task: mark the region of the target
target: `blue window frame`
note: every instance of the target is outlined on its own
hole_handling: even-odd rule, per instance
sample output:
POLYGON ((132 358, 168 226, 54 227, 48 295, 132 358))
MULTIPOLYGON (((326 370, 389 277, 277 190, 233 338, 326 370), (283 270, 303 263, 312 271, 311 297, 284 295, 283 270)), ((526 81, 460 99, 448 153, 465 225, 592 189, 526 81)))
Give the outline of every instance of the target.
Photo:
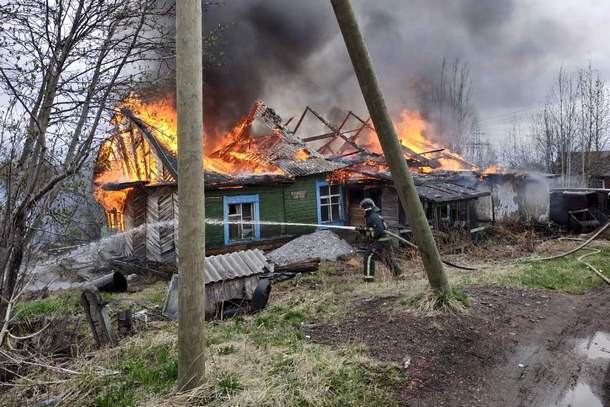
POLYGON ((317 207, 318 224, 345 224, 344 212, 343 188, 339 185, 330 185, 325 181, 316 181, 317 207))
POLYGON ((259 194, 253 195, 225 196, 223 199, 224 213, 224 240, 225 244, 229 244, 250 241, 260 239, 259 194))

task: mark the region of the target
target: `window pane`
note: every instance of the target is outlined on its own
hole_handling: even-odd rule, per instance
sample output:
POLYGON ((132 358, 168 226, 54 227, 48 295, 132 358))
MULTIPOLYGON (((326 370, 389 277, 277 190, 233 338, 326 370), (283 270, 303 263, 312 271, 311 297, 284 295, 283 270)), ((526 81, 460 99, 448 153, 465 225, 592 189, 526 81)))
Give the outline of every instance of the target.
POLYGON ((331 187, 331 193, 334 194, 340 194, 341 192, 340 186, 339 185, 335 185, 331 187))
POLYGON ((255 240, 255 225, 253 224, 255 211, 255 202, 247 202, 245 203, 240 203, 228 204, 228 211, 227 220, 234 223, 228 225, 229 233, 228 239, 231 241, 250 240, 255 240))
POLYGON ((229 240, 238 240, 240 239, 239 226, 238 224, 229 224, 229 240))
POLYGON ((242 215, 244 219, 250 220, 252 219, 253 209, 253 203, 246 203, 242 204, 242 215))
POLYGON ((330 204, 330 201, 328 197, 324 197, 326 198, 321 198, 320 200, 320 204, 322 205, 326 205, 330 204))
POLYGON ((333 205, 332 208, 332 220, 335 221, 339 220, 340 218, 340 209, 338 205, 333 205))
POLYGON ((320 196, 325 196, 329 195, 329 187, 327 186, 321 186, 320 189, 320 196))
POLYGON ((331 198, 331 203, 334 205, 339 205, 340 201, 340 197, 339 196, 335 196, 331 198))
POLYGON ((322 206, 321 209, 321 218, 322 222, 327 222, 330 220, 329 217, 329 207, 327 206, 322 206))
POLYGON ((239 204, 229 204, 228 206, 229 212, 228 210, 229 215, 239 214, 239 204))
POLYGON ((254 230, 252 226, 253 225, 244 224, 242 227, 242 239, 248 239, 250 240, 254 238, 254 230))

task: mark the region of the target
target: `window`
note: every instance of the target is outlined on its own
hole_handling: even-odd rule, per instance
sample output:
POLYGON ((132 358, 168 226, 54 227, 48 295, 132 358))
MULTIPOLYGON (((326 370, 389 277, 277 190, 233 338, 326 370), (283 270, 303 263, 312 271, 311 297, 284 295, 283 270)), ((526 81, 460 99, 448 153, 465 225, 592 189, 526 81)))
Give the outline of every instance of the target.
POLYGON ((342 188, 338 185, 330 185, 326 182, 318 181, 317 185, 318 199, 318 223, 343 223, 344 219, 343 202, 342 188))
POLYGON ((260 238, 259 211, 259 202, 258 195, 245 195, 243 196, 238 196, 224 197, 224 218, 225 222, 224 229, 224 236, 225 244, 255 240, 260 238))

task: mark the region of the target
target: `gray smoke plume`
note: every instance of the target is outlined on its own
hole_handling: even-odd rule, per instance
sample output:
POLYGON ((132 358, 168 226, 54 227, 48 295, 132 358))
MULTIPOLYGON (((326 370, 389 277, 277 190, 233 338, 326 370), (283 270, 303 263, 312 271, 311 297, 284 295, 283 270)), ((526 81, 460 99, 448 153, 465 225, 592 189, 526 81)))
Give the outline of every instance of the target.
MULTIPOLYGON (((610 4, 601 6, 599 2, 568 0, 562 1, 494 0, 352 0, 389 106, 394 113, 404 107, 419 108, 411 88, 414 81, 434 82, 438 77, 442 59, 452 60, 458 58, 470 64, 474 90, 473 99, 485 120, 485 114, 515 110, 543 101, 554 75, 562 64, 568 67, 585 64, 591 56, 583 43, 601 47, 599 37, 608 25, 602 23, 604 13, 598 7, 610 12, 610 4)), ((209 7, 205 16, 205 30, 215 29, 219 24, 225 27, 215 48, 220 65, 209 64, 206 68, 206 117, 228 123, 233 122, 246 113, 254 100, 263 99, 285 117, 299 114, 307 104, 328 115, 339 118, 341 111, 351 110, 367 115, 329 0, 228 0, 219 6, 209 7)), ((610 71, 610 59, 598 58, 595 62, 602 73, 610 71)))

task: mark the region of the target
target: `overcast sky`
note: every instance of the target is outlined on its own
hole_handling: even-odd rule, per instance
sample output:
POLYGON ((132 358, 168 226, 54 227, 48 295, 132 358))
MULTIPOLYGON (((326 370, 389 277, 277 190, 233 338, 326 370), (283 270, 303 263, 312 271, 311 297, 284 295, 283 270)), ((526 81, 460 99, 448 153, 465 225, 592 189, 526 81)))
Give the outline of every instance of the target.
MULTIPOLYGON (((533 110, 543 102, 561 65, 569 69, 585 66, 590 59, 605 79, 610 77, 610 58, 608 40, 610 36, 610 0, 352 0, 360 21, 382 85, 393 111, 413 104, 408 85, 414 80, 429 78, 438 74, 442 58, 459 58, 470 63, 473 83, 473 97, 486 133, 495 137, 503 135, 508 118, 515 114, 526 121, 533 110)), ((221 24, 229 26, 221 38, 222 68, 208 70, 214 104, 231 114, 231 109, 225 109, 229 103, 238 112, 254 98, 261 98, 286 117, 299 113, 308 104, 332 116, 332 111, 353 109, 362 112, 364 108, 334 16, 328 0, 226 0, 225 5, 211 8, 206 17, 207 28, 221 24)))

